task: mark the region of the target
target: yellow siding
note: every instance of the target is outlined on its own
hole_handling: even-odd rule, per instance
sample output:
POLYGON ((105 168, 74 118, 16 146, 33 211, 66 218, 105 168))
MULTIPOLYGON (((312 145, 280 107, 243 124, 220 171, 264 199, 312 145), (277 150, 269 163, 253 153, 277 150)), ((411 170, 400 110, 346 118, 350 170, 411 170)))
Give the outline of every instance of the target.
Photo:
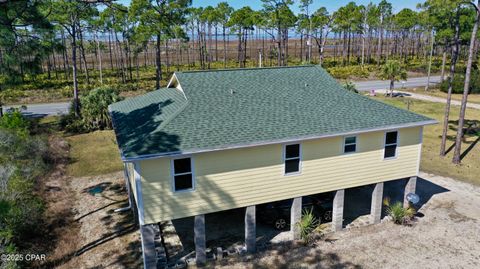
POLYGON ((195 190, 190 192, 173 193, 172 190, 169 158, 140 161, 140 173, 142 177, 142 186, 145 217, 145 223, 149 223, 224 210, 312 194, 364 185, 417 175, 421 142, 421 127, 399 129, 399 144, 397 158, 383 161, 384 132, 374 132, 357 135, 357 152, 352 154, 343 154, 343 137, 337 137, 312 140, 302 142, 302 160, 301 175, 283 176, 283 145, 279 144, 195 154, 193 158, 196 183, 195 190))

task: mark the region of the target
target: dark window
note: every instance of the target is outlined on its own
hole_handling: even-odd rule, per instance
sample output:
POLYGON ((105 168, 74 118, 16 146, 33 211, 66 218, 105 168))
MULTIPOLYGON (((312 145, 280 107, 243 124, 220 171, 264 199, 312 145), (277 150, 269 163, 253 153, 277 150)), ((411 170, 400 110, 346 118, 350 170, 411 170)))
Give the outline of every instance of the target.
POLYGON ((397 142, 397 140, 398 132, 396 131, 392 132, 387 132, 386 134, 386 138, 385 143, 388 144, 396 144, 397 142))
POLYGON ((285 174, 295 173, 300 171, 300 146, 299 144, 295 144, 293 145, 286 145, 285 148, 285 154, 284 152, 285 158, 285 174))
POLYGON ((297 159, 292 159, 290 160, 285 160, 285 174, 297 172, 299 171, 299 160, 297 159))
POLYGON ((177 191, 193 189, 193 175, 192 170, 191 159, 189 158, 184 158, 182 159, 176 159, 173 161, 174 171, 173 170, 174 176, 174 190, 177 191))
POLYGON ((398 142, 398 132, 396 131, 392 131, 394 132, 387 132, 385 137, 385 141, 384 158, 391 158, 396 157, 397 146, 398 142))
POLYGON ((352 137, 345 137, 344 146, 344 153, 347 153, 356 152, 356 137, 354 136, 352 137))
POLYGON ((192 174, 186 174, 184 175, 179 175, 175 176, 175 191, 183 190, 192 189, 192 174))
POLYGON ((296 145, 287 145, 285 148, 285 157, 286 159, 291 158, 295 158, 300 156, 300 145, 298 144, 294 144, 296 145))
POLYGON ((191 162, 190 158, 185 158, 181 159, 178 159, 174 160, 174 164, 175 174, 185 173, 187 172, 191 172, 191 162))

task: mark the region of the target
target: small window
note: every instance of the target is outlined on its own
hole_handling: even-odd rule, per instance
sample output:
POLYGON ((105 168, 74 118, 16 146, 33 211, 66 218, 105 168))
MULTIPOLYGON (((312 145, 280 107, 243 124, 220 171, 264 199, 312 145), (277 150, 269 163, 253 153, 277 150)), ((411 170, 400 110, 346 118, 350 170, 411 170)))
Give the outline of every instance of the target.
POLYGON ((179 191, 192 190, 193 188, 193 180, 192 163, 191 158, 184 158, 180 159, 174 159, 173 162, 173 166, 174 172, 173 170, 174 184, 174 191, 179 191))
POLYGON ((344 153, 351 153, 356 152, 356 137, 354 136, 350 137, 345 137, 344 142, 344 153))
POLYGON ((384 154, 384 158, 391 158, 396 157, 397 153, 398 137, 398 132, 396 131, 392 131, 394 132, 387 132, 385 136, 385 143, 384 154))
POLYGON ((300 172, 300 145, 298 144, 294 144, 292 145, 286 145, 284 149, 285 150, 284 154, 285 158, 284 157, 285 165, 285 169, 284 173, 287 174, 297 173, 300 172))

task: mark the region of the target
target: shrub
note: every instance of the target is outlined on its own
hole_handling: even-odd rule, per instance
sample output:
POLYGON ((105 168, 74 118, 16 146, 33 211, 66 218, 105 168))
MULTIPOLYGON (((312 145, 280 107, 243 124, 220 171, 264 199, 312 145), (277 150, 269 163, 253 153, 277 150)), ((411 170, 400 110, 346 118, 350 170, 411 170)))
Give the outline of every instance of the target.
POLYGON ((404 208, 402 203, 400 202, 396 202, 392 204, 390 200, 387 196, 387 198, 385 198, 383 202, 386 207, 387 214, 391 217, 393 222, 397 224, 405 224, 412 219, 415 213, 415 209, 411 207, 405 208, 404 208))
MULTIPOLYGON (((76 117, 72 109, 68 115, 63 115, 60 119, 60 127, 67 132, 76 133, 80 133, 97 130, 109 129, 113 128, 108 110, 108 106, 113 103, 122 100, 123 98, 119 96, 118 91, 107 87, 101 87, 90 91, 88 94, 80 98, 80 117, 76 117)), ((73 107, 73 102, 70 106, 73 107)))
MULTIPOLYGON (((0 254, 13 253, 18 253, 25 250, 19 248, 36 233, 40 231, 38 228, 42 220, 42 216, 44 208, 43 201, 36 195, 35 184, 39 177, 45 174, 47 166, 48 149, 46 139, 39 136, 31 136, 28 129, 24 134, 19 134, 17 127, 8 129, 0 128, 0 254)), ((20 265, 15 262, 7 264, 2 264, 1 268, 16 268, 20 265)), ((21 126, 21 131, 25 127, 21 124, 16 124, 12 126, 21 126)))
POLYGON ((345 66, 333 67, 327 68, 327 71, 334 77, 338 79, 344 79, 363 78, 368 78, 370 74, 371 71, 373 71, 373 67, 369 66, 362 67, 362 66, 357 65, 355 66, 345 66))
POLYGON ((83 120, 84 126, 87 130, 94 130, 111 129, 112 127, 110 116, 108 110, 108 106, 113 103, 122 100, 117 91, 111 88, 101 87, 91 91, 85 96, 81 97, 81 115, 83 120))
MULTIPOLYGON (((476 70, 472 71, 470 84, 469 91, 470 94, 480 94, 480 71, 476 70)), ((452 93, 457 94, 461 94, 463 93, 465 77, 464 74, 455 74, 452 85, 452 93)), ((440 84, 440 90, 443 92, 447 93, 449 84, 448 79, 447 79, 440 84)))
POLYGON ((356 93, 358 93, 358 89, 357 91, 355 84, 353 82, 349 81, 348 81, 347 82, 343 84, 343 86, 346 90, 356 93))
MULTIPOLYGON (((81 118, 76 116, 73 110, 74 109, 71 109, 68 114, 65 114, 60 117, 59 124, 60 128, 70 133, 82 133, 86 132, 86 129, 83 122, 81 118)), ((73 102, 72 102, 70 107, 73 108, 73 102)))
POLYGON ((25 118, 18 109, 6 113, 1 117, 0 118, 0 128, 2 128, 15 131, 19 134, 24 136, 28 134, 30 125, 30 121, 25 118))
POLYGON ((319 225, 320 224, 318 220, 314 215, 313 212, 313 208, 310 208, 310 210, 306 209, 303 210, 302 216, 300 220, 296 225, 297 225, 300 231, 300 236, 303 241, 307 244, 309 244, 313 239, 313 234, 319 225))

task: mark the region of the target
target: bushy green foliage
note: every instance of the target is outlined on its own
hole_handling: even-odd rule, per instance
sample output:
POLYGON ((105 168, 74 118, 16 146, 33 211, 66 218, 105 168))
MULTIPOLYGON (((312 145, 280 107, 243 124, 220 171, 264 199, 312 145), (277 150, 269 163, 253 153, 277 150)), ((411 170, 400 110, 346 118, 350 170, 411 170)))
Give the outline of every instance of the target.
POLYGON ((109 105, 115 102, 121 101, 123 98, 119 96, 118 91, 108 87, 101 87, 90 91, 87 95, 81 97, 80 102, 81 105, 80 110, 80 117, 75 116, 72 111, 68 114, 63 116, 60 120, 60 126, 65 130, 72 133, 79 133, 97 130, 111 129, 112 125, 108 109, 109 105))
MULTIPOLYGON (((408 70, 408 71, 413 72, 425 73, 425 75, 428 71, 429 62, 428 60, 416 59, 408 59, 406 63, 405 64, 408 70)), ((439 57, 434 57, 432 61, 431 70, 432 73, 436 73, 440 72, 442 61, 443 60, 439 57)), ((448 66, 445 68, 448 69, 448 66)))
POLYGON ((415 209, 411 207, 404 208, 402 203, 398 201, 392 204, 390 200, 387 196, 387 198, 385 198, 383 202, 386 207, 387 207, 386 211, 389 216, 391 217, 393 222, 397 224, 405 224, 412 219, 415 214, 415 209))
POLYGON ((347 79, 364 78, 368 78, 371 72, 375 70, 375 66, 365 66, 363 67, 359 65, 355 65, 351 66, 341 66, 331 67, 327 68, 327 71, 334 77, 338 79, 347 79))
MULTIPOLYGON (((39 231, 38 227, 41 222, 44 206, 42 201, 35 193, 35 183, 37 179, 45 173, 48 166, 48 147, 44 138, 30 135, 29 125, 28 120, 23 118, 19 111, 8 113, 0 120, 3 124, 0 128, 0 254, 18 252, 22 250, 21 247, 23 242, 27 241, 32 235, 39 231)), ((12 261, 7 268, 15 268, 19 265, 12 261)))
MULTIPOLYGON (((473 72, 472 70, 470 85, 469 89, 469 93, 474 94, 480 94, 480 71, 476 70, 474 70, 473 72)), ((453 81, 452 88, 452 93, 457 94, 462 94, 464 89, 464 86, 465 78, 464 74, 455 74, 453 81)), ((447 93, 448 91, 449 83, 447 78, 445 81, 440 84, 440 90, 447 93)))
MULTIPOLYGON (((76 116, 73 110, 70 110, 69 113, 61 116, 59 121, 59 125, 61 129, 70 133, 76 133, 74 134, 83 133, 87 131, 85 127, 81 118, 76 116)), ((74 107, 72 103, 70 107, 74 107)))
POLYGON ((87 130, 96 130, 111 129, 112 125, 110 117, 108 110, 108 106, 111 104, 122 100, 117 91, 111 88, 105 87, 101 87, 91 91, 86 95, 81 98, 81 114, 84 125, 87 130))
POLYGON ((30 122, 26 119, 23 116, 19 110, 15 110, 11 112, 9 112, 4 114, 3 117, 0 117, 0 128, 2 128, 15 131, 17 133, 25 137, 28 133, 28 129, 30 125, 30 122))
POLYGON ((310 208, 310 210, 306 209, 303 210, 302 216, 300 220, 296 225, 297 225, 300 231, 300 236, 303 241, 307 244, 311 242, 313 239, 313 235, 315 230, 316 230, 320 223, 318 219, 314 216, 313 212, 313 208, 310 208))

